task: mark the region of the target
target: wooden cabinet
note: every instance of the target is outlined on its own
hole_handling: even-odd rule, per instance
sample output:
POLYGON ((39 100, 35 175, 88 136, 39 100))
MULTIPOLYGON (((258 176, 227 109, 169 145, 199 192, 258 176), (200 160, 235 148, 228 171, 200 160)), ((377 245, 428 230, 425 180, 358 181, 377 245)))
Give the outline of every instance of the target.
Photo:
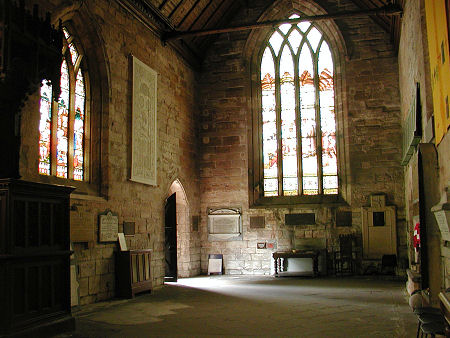
POLYGON ((118 297, 133 298, 136 293, 147 291, 151 291, 152 287, 151 272, 151 249, 143 249, 141 250, 136 250, 118 251, 116 254, 116 278, 117 284, 116 288, 118 297))
POLYGON ((57 328, 56 330, 73 329, 75 320, 71 317, 70 294, 70 256, 69 243, 70 239, 69 210, 70 194, 73 188, 68 187, 34 183, 11 179, 0 179, 0 336, 28 332, 47 332, 57 328))

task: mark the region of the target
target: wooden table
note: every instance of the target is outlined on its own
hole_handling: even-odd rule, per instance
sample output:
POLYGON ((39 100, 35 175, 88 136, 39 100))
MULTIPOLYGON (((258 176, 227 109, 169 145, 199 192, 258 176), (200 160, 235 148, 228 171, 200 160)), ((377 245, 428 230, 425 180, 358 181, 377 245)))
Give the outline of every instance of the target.
POLYGON ((275 277, 278 277, 284 274, 287 275, 286 270, 286 260, 289 258, 311 258, 313 261, 313 276, 318 276, 318 263, 319 251, 283 251, 281 252, 275 252, 271 255, 273 255, 275 271, 275 277))

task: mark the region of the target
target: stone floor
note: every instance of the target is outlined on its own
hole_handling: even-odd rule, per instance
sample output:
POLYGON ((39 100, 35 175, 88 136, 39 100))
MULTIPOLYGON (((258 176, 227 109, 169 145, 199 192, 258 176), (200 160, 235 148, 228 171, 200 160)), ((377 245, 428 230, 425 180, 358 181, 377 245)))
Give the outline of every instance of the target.
POLYGON ((242 336, 265 337, 415 337, 416 319, 408 305, 405 291, 404 282, 364 278, 294 278, 215 276, 206 276, 180 280, 153 291, 153 294, 142 294, 131 300, 114 300, 85 306, 75 313, 77 328, 75 332, 59 335, 59 337, 204 337, 210 336, 237 337, 242 336))

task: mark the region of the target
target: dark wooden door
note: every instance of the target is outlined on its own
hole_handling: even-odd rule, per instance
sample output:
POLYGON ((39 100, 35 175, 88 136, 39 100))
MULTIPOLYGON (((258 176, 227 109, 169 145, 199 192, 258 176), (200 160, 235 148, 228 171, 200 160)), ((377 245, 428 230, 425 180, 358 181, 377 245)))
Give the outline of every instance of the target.
POLYGON ((176 193, 174 193, 166 200, 165 209, 165 278, 164 280, 168 282, 177 282, 177 234, 176 227, 177 229, 176 210, 176 193))

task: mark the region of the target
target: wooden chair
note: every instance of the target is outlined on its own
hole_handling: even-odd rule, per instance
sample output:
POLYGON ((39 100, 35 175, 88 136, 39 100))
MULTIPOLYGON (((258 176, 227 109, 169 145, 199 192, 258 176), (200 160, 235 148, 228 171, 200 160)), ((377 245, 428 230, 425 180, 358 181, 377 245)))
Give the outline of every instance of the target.
POLYGON ((339 250, 334 253, 334 265, 335 273, 349 273, 353 274, 355 271, 356 251, 354 250, 355 244, 355 237, 352 233, 347 235, 339 235, 339 250))

